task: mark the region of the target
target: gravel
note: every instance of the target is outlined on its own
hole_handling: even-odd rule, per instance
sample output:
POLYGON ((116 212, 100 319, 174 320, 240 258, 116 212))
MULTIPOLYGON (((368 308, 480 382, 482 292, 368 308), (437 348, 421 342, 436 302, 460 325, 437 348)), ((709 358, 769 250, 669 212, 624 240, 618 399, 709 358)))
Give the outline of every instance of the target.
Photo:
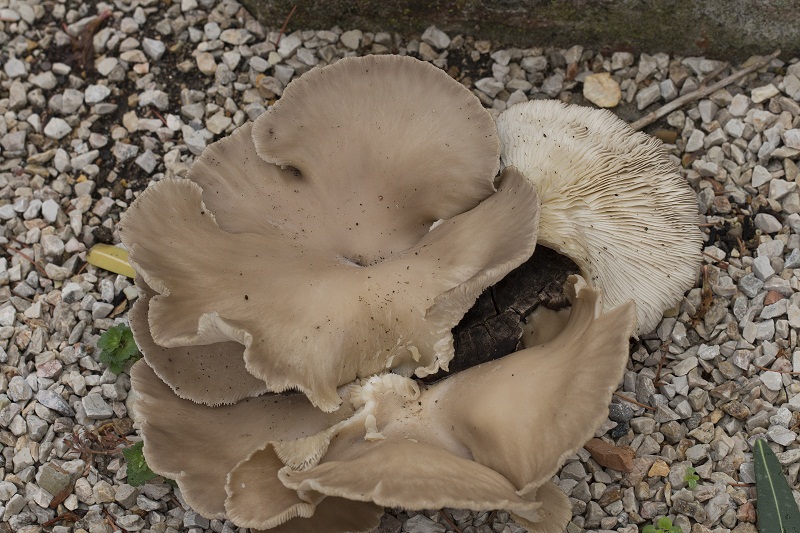
MULTIPOLYGON (((152 181, 183 175, 204 147, 257 116, 274 103, 290 80, 316 66, 346 55, 374 53, 412 54, 445 69, 474 92, 495 117, 513 103, 535 98, 557 98, 569 103, 603 106, 630 122, 705 83, 723 64, 706 58, 589 50, 577 45, 568 49, 510 48, 429 27, 419 36, 336 28, 301 29, 279 37, 278 27, 263 27, 233 0, 131 1, 112 3, 0 0, 0 43, 4 48, 0 78, 0 219, 3 225, 0 271, 0 532, 39 533, 44 523, 73 510, 78 522, 58 521, 51 530, 175 532, 236 532, 231 522, 205 519, 185 505, 179 491, 162 482, 132 488, 122 456, 80 454, 70 443, 79 435, 103 428, 137 441, 128 413, 129 376, 112 374, 100 361, 96 341, 104 330, 127 319, 126 311, 136 297, 131 280, 85 265, 86 251, 96 243, 118 242, 116 227, 121 212, 152 181), (85 65, 70 40, 107 8, 111 13, 89 44, 93 57, 85 65)), ((755 532, 754 489, 751 447, 755 438, 767 438, 800 500, 800 380, 792 372, 800 372, 800 193, 797 188, 800 147, 800 60, 781 60, 671 114, 646 130, 664 140, 666 149, 697 194, 706 242, 703 277, 654 332, 637 341, 619 393, 648 407, 616 398, 597 437, 637 452, 631 473, 602 468, 583 448, 570 458, 555 479, 574 504, 569 531, 633 531, 666 514, 686 532, 755 532), (700 478, 696 489, 686 487, 685 474, 690 465, 700 478)), ((439 532, 452 531, 512 533, 524 531, 506 512, 450 510, 386 513, 379 531, 439 532)))

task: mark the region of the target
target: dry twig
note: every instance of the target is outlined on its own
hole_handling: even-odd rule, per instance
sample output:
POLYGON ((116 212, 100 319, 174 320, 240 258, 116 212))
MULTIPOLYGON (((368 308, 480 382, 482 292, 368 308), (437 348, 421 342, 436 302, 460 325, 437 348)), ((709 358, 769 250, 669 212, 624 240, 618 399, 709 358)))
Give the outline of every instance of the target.
POLYGON ((639 402, 617 392, 614 392, 613 395, 623 400, 643 408, 647 410, 654 411, 657 409, 639 402))
POLYGON ((442 516, 445 520, 453 529, 456 533, 463 533, 462 531, 447 514, 443 509, 441 512, 442 516))
POLYGON ((18 255, 23 259, 27 261, 33 265, 37 270, 40 274, 49 279, 49 277, 43 267, 42 267, 33 259, 26 254, 20 251, 5 244, 1 245, 10 253, 14 253, 18 255))
POLYGON ((783 370, 773 369, 757 365, 753 365, 759 370, 775 372, 781 374, 796 375, 800 375, 800 372, 783 370))
POLYGON ((297 9, 297 5, 295 4, 290 11, 281 28, 278 37, 276 41, 275 45, 277 48, 291 18, 297 9))
POLYGON ((745 76, 767 65, 781 54, 781 50, 779 49, 751 65, 731 75, 708 87, 701 87, 674 100, 629 125, 635 130, 640 130, 659 119, 677 109, 691 102, 702 98, 720 89, 724 88, 745 76))
POLYGON ((93 39, 103 22, 112 16, 112 11, 106 10, 88 23, 78 35, 70 35, 72 42, 72 50, 75 61, 79 66, 81 71, 85 72, 92 66, 94 51, 93 39))

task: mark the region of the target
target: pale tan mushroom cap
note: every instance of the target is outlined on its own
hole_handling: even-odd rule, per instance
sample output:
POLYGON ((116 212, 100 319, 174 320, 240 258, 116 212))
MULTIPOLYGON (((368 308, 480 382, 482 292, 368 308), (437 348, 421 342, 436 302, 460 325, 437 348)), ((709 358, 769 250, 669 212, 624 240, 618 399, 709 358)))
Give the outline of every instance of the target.
POLYGON ((498 117, 497 124, 501 142, 501 157, 504 164, 514 166, 539 187, 542 207, 539 242, 568 256, 580 267, 584 276, 604 291, 605 306, 612 308, 631 299, 637 303, 637 334, 648 333, 658 324, 664 311, 676 305, 685 291, 694 285, 699 270, 702 239, 697 223, 697 202, 693 192, 666 154, 658 140, 635 131, 608 111, 565 105, 557 101, 531 101, 512 106, 498 117))
MULTIPOLYGON (((570 454, 583 446, 607 414, 608 403, 621 378, 628 356, 628 340, 635 327, 635 307, 631 301, 602 315, 599 293, 577 279, 575 302, 565 331, 549 342, 461 372, 427 388, 415 397, 400 383, 392 387, 385 384, 406 378, 374 378, 364 387, 373 419, 367 423, 366 440, 364 424, 342 424, 319 464, 305 469, 284 467, 278 475, 285 485, 301 493, 310 492, 410 509, 453 507, 476 509, 509 508, 535 532, 561 531, 571 515, 568 500, 543 487, 570 454)), ((353 419, 365 416, 361 411, 353 419)))

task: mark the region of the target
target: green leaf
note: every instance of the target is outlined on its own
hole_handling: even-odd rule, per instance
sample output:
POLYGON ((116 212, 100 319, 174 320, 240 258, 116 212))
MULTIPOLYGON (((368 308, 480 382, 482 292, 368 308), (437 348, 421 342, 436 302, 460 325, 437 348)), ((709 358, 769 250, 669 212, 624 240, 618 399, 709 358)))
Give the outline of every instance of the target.
POLYGON ((147 464, 143 454, 144 442, 139 442, 123 450, 123 454, 127 462, 127 476, 128 484, 135 487, 146 483, 158 476, 150 468, 147 464))
POLYGON ((683 533, 683 529, 678 526, 672 526, 669 531, 669 533, 683 533))
POLYGON ((646 525, 648 526, 644 526, 641 533, 656 533, 656 529, 655 526, 651 525, 646 525))
POLYGON ((697 486, 697 481, 698 480, 693 477, 691 477, 685 481, 687 481, 687 486, 692 490, 696 488, 697 486))
POLYGON ((112 372, 119 374, 123 371, 129 362, 134 362, 139 359, 141 355, 135 342, 132 332, 129 327, 123 324, 119 324, 110 329, 102 335, 98 341, 98 346, 101 348, 100 361, 106 364, 112 372))
POLYGON ((668 517, 661 517, 657 522, 658 527, 663 530, 667 530, 667 531, 671 529, 673 524, 672 523, 671 519, 668 517))
POLYGON ((757 439, 754 445, 754 466, 756 478, 758 525, 759 531, 774 533, 800 533, 800 511, 795 501, 791 490, 782 472, 781 467, 774 453, 763 439, 757 439))
POLYGON ((104 350, 113 350, 120 344, 122 337, 122 332, 119 325, 111 328, 101 335, 98 341, 98 347, 104 350))

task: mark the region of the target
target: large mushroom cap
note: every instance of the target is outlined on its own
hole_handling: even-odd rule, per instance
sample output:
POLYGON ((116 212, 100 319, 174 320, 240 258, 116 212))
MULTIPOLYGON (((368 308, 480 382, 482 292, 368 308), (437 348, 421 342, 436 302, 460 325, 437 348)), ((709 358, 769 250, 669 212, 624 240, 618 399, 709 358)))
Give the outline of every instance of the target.
MULTIPOLYGON (((207 404, 231 403, 261 390, 249 380, 243 390, 225 389, 207 393, 216 383, 210 355, 237 343, 244 346, 245 370, 265 383, 268 391, 301 390, 319 407, 330 412, 340 404, 336 386, 392 368, 403 374, 427 375, 446 367, 453 354, 452 329, 482 291, 530 256, 535 245, 538 203, 535 188, 513 169, 507 169, 499 189, 492 195, 499 149, 492 119, 470 92, 433 66, 410 58, 371 57, 341 61, 303 76, 288 86, 281 101, 254 125, 248 124, 206 149, 190 170, 187 180, 166 179, 145 190, 126 213, 119 229, 135 269, 156 294, 140 307, 134 327, 149 326, 149 334, 138 334, 151 348, 145 357, 161 377, 184 397, 207 404), (433 221, 446 219, 432 229, 433 221)), ((224 367, 230 382, 243 374, 240 364, 224 367)), ((228 356, 217 359, 222 366, 233 360, 228 356)))
POLYGON ((603 290, 606 307, 612 308, 633 298, 637 305, 638 334, 647 333, 656 326, 665 310, 674 306, 685 291, 695 284, 700 264, 701 234, 697 225, 697 203, 694 193, 668 158, 658 140, 635 131, 608 111, 565 105, 557 101, 531 101, 512 106, 498 117, 497 124, 501 142, 501 157, 504 164, 516 167, 538 187, 541 198, 540 244, 553 248, 574 260, 587 279, 603 290))

